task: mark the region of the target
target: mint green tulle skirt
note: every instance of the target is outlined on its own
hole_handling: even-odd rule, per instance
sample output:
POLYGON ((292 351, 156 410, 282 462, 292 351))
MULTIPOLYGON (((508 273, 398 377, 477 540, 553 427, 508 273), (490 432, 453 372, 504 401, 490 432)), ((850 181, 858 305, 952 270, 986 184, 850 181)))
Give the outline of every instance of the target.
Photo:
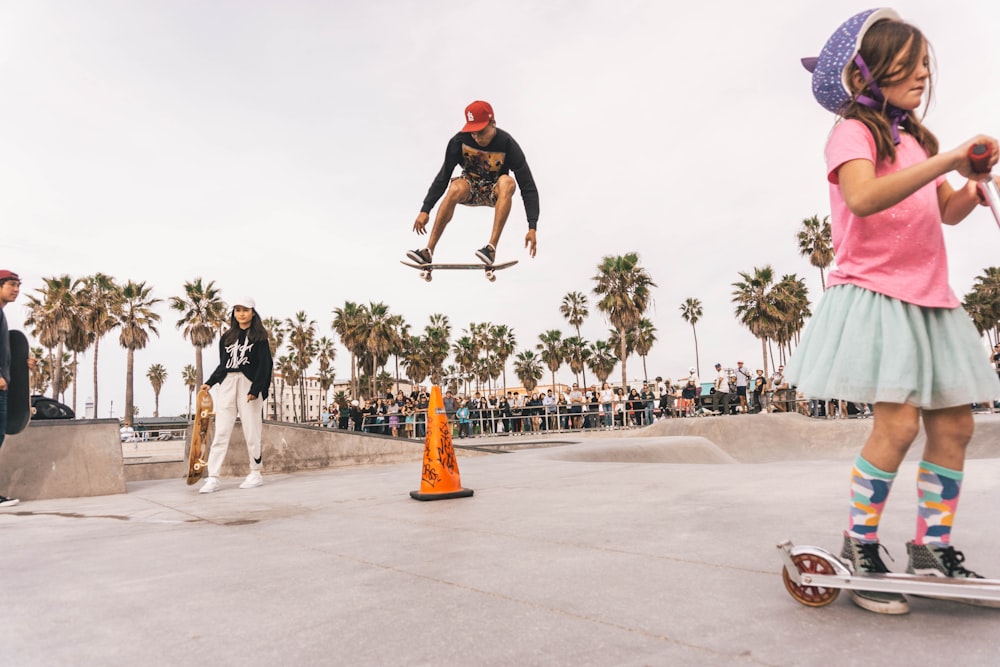
POLYGON ((884 402, 910 405, 931 410, 975 403, 987 403, 1000 398, 1000 382, 990 362, 989 352, 964 309, 926 308, 907 303, 857 286, 844 284, 830 287, 822 297, 786 367, 785 378, 808 398, 843 400, 868 403, 884 402))

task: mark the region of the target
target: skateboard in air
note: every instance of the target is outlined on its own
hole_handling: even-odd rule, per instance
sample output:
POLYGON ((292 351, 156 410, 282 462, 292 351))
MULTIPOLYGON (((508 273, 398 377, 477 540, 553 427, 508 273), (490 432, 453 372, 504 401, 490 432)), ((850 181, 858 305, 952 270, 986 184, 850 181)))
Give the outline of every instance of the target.
POLYGON ((188 485, 193 485, 202 477, 207 467, 207 456, 210 443, 209 434, 213 415, 214 405, 210 392, 206 390, 199 390, 196 401, 196 411, 192 426, 192 433, 186 480, 188 485))
POLYGON ((479 270, 485 272, 485 276, 491 283, 496 280, 495 272, 513 266, 518 263, 518 260, 508 261, 508 262, 489 264, 478 263, 460 264, 446 264, 442 263, 418 264, 405 261, 400 261, 403 265, 420 270, 419 277, 428 282, 432 281, 432 270, 479 270))
POLYGON ((32 411, 31 407, 29 371, 28 365, 29 349, 28 341, 21 331, 9 330, 9 336, 11 357, 10 362, 10 381, 8 387, 8 412, 6 428, 6 435, 13 435, 21 432, 26 428, 30 420, 32 411))
POLYGON ((1000 580, 982 579, 949 578, 934 576, 893 573, 853 575, 846 565, 832 553, 822 548, 813 546, 795 546, 787 540, 777 545, 784 565, 782 577, 787 591, 797 601, 810 607, 821 607, 832 603, 838 596, 841 589, 847 589, 908 594, 936 598, 960 599, 991 606, 1000 606, 1000 580))

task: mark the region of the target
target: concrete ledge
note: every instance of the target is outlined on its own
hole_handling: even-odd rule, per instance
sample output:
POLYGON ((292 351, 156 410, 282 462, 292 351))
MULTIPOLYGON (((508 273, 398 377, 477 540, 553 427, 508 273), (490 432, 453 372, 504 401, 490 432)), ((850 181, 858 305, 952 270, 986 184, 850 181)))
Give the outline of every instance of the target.
POLYGON ((16 436, 7 436, 0 448, 0 493, 23 500, 31 500, 108 495, 126 493, 126 487, 118 421, 113 419, 94 420, 43 420, 31 422, 26 430, 16 436))

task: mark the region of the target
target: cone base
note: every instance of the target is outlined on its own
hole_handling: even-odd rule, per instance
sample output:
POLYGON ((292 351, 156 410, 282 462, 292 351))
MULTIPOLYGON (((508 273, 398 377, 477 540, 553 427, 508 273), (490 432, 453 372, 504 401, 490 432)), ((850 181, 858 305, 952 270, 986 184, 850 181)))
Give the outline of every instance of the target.
POLYGON ((457 491, 442 493, 422 493, 418 491, 410 491, 410 497, 417 500, 426 501, 469 497, 474 494, 474 490, 464 488, 457 491))

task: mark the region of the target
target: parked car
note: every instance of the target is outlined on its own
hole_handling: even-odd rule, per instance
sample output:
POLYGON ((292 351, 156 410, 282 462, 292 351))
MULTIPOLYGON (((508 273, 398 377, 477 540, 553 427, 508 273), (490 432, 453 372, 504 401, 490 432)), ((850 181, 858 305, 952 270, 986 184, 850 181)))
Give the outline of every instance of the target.
POLYGON ((64 404, 50 398, 39 395, 33 395, 31 398, 31 404, 33 412, 32 419, 39 420, 66 419, 75 419, 75 414, 73 410, 64 404))

